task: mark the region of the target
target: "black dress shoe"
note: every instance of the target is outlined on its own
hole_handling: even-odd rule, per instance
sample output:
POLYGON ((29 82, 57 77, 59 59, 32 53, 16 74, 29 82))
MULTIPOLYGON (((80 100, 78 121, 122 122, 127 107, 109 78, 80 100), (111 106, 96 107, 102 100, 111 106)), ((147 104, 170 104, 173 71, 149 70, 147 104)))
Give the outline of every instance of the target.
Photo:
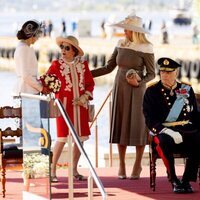
POLYGON ((184 181, 183 180, 181 184, 185 191, 185 193, 193 193, 193 189, 189 182, 184 181))
POLYGON ((175 180, 177 181, 172 181, 173 192, 176 193, 185 193, 185 189, 183 187, 181 182, 179 181, 181 180, 175 180))

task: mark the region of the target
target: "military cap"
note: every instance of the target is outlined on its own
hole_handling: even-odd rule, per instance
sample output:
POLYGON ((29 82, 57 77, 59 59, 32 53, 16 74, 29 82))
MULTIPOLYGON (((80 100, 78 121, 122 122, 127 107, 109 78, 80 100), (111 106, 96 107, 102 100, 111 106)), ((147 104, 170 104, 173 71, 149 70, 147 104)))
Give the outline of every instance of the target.
POLYGON ((160 67, 159 70, 162 71, 169 71, 167 72, 173 71, 179 67, 181 67, 181 65, 175 61, 171 59, 166 57, 161 57, 163 58, 158 59, 157 64, 161 66, 160 67))

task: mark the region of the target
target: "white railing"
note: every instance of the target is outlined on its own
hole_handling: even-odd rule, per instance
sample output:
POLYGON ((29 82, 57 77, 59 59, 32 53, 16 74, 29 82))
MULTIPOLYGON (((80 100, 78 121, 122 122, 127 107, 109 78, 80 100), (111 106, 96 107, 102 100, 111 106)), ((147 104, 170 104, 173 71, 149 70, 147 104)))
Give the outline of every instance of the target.
MULTIPOLYGON (((88 177, 88 199, 92 200, 93 192, 92 194, 93 189, 92 178, 93 178, 96 184, 99 189, 102 196, 102 199, 105 200, 107 199, 107 196, 102 183, 98 176, 97 175, 94 168, 91 163, 91 162, 86 153, 82 145, 72 123, 61 102, 57 99, 55 99, 55 101, 69 129, 71 134, 69 135, 68 140, 68 148, 70 165, 69 166, 69 173, 68 177, 69 187, 69 194, 68 196, 69 200, 72 200, 73 198, 73 172, 72 168, 73 164, 72 153, 73 155, 72 146, 72 137, 74 141, 79 149, 79 150, 83 156, 84 157, 89 169, 91 177, 88 177)), ((23 97, 34 99, 36 99, 50 102, 50 97, 43 96, 37 95, 28 94, 24 93, 21 93, 20 96, 23 97)))

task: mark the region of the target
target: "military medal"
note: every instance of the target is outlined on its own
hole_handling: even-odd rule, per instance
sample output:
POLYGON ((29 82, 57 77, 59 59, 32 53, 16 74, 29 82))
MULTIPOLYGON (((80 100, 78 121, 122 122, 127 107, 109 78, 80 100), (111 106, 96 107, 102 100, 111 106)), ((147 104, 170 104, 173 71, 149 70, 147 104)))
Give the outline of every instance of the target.
POLYGON ((190 106, 188 104, 186 107, 187 112, 190 112, 190 106))
POLYGON ((174 92, 172 88, 170 91, 170 96, 173 96, 174 94, 174 92))

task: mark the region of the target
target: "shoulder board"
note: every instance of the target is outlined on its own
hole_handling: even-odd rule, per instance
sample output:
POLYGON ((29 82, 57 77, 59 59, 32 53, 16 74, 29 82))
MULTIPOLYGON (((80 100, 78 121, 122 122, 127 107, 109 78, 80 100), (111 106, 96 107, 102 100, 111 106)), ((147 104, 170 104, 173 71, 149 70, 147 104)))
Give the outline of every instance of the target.
POLYGON ((192 84, 189 82, 185 81, 181 81, 181 84, 183 84, 191 86, 192 84))
POLYGON ((157 84, 159 81, 153 81, 148 83, 147 84, 147 88, 150 87, 151 87, 157 84))

